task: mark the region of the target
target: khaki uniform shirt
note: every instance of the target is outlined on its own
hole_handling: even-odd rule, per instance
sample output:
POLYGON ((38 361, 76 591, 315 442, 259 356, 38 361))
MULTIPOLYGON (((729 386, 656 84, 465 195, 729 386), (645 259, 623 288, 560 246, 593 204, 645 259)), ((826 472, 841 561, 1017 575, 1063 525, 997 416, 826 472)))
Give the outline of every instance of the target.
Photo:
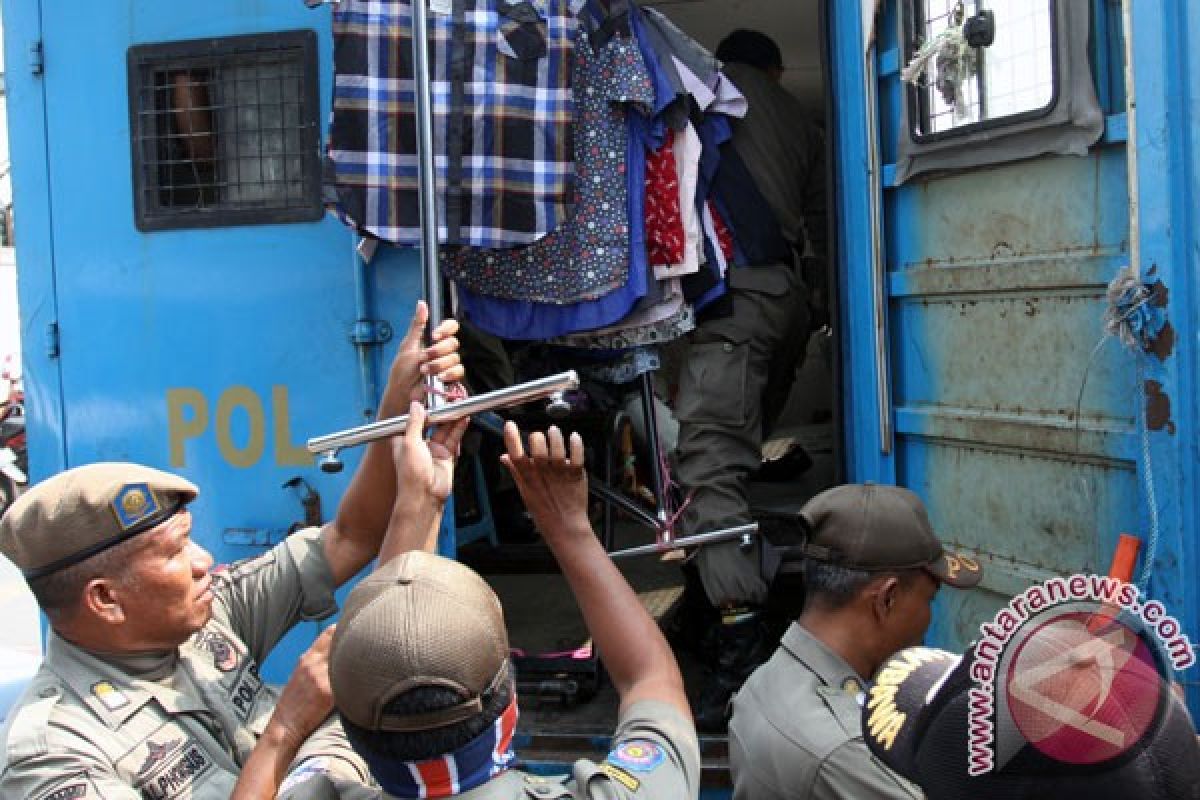
MULTIPOLYGON (((576 761, 570 776, 545 777, 533 775, 517 769, 508 770, 480 786, 455 796, 463 800, 693 800, 699 793, 700 766, 699 746, 693 723, 672 706, 654 701, 643 701, 632 706, 620 717, 609 755, 600 764, 587 760, 576 761)), ((357 782, 346 783, 325 773, 324 759, 314 759, 300 765, 293 775, 304 773, 303 779, 326 787, 326 792, 315 791, 309 796, 361 800, 369 797, 357 782)), ((391 800, 391 796, 376 789, 373 797, 391 800)))
POLYGON ((311 529, 295 534, 263 555, 215 572, 213 618, 179 649, 174 669, 162 680, 145 680, 50 633, 44 663, 13 710, 0 737, 0 797, 34 800, 126 800, 227 799, 245 762, 273 712, 277 694, 258 677, 259 664, 296 621, 324 619, 336 612, 333 578, 324 555, 320 530, 311 529))
POLYGON ((796 622, 792 624, 775 654, 749 678, 734 699, 729 732, 730 763, 734 785, 734 800, 858 800, 862 798, 887 798, 907 800, 923 797, 919 789, 888 769, 872 755, 863 739, 861 725, 862 681, 854 670, 796 622))

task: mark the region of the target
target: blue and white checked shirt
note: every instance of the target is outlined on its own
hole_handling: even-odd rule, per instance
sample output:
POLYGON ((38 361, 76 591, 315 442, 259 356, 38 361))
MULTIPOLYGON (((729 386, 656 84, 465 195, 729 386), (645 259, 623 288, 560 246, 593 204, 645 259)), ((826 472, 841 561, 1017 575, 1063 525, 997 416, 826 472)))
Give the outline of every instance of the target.
MULTIPOLYGON (((572 144, 573 103, 570 82, 573 48, 582 0, 444 0, 445 14, 435 2, 429 13, 430 47, 440 242, 488 248, 506 248, 530 244, 557 228, 569 215, 575 175, 572 144)), ((404 0, 340 0, 334 11, 335 88, 328 154, 340 210, 364 232, 399 245, 418 245, 420 240, 414 87, 411 48, 411 3, 404 0)))

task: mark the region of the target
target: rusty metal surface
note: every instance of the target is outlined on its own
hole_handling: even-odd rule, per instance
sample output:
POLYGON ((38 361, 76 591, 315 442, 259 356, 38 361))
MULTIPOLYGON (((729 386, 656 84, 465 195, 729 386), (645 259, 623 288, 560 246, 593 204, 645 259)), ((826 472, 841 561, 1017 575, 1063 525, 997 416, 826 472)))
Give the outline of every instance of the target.
POLYGON ((1138 503, 1135 386, 1130 358, 1114 341, 1095 351, 1102 336, 1106 285, 1127 258, 1124 160, 1119 150, 1108 149, 1084 158, 1055 157, 926 181, 894 190, 889 199, 889 309, 897 443, 897 478, 924 497, 940 536, 984 559, 987 575, 983 592, 942 594, 931 638, 940 644, 958 647, 976 635, 978 624, 1016 592, 1049 575, 1107 568, 1109 549, 1119 532, 1137 524, 1138 503))

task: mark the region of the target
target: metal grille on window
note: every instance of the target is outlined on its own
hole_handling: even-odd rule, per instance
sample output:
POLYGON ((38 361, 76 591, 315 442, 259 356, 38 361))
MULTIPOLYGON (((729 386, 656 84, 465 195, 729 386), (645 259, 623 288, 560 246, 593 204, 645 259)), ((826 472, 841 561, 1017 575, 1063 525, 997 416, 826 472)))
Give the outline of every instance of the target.
POLYGON ((1028 118, 1048 110, 1055 101, 1054 0, 915 0, 909 37, 909 69, 922 68, 915 79, 913 133, 920 140, 967 128, 978 128, 1000 119, 1028 118), (963 36, 977 24, 992 30, 985 46, 970 46, 971 35, 963 36))
POLYGON ((308 221, 321 217, 316 41, 311 30, 137 46, 129 50, 130 103, 136 223, 141 230, 308 221))

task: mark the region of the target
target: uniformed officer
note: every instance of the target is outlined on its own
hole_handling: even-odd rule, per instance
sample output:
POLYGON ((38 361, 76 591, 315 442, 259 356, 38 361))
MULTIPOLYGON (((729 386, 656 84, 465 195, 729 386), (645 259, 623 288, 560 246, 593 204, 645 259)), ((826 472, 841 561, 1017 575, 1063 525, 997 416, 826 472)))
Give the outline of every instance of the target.
POLYGON ((806 607, 771 658, 752 674, 734 698, 729 745, 735 800, 846 800, 870 797, 904 800, 921 797, 920 791, 878 762, 864 742, 860 719, 865 682, 893 652, 920 643, 930 622, 930 605, 941 583, 964 589, 976 585, 982 576, 978 563, 971 558, 946 552, 934 534, 921 500, 908 489, 870 484, 838 486, 814 497, 801 512, 810 533, 805 544, 806 607))
POLYGON ((402 798, 647 798, 675 800, 698 797, 699 747, 677 665, 659 629, 602 549, 588 522, 582 440, 573 434, 569 451, 558 429, 532 435, 526 455, 516 427, 510 422, 505 432, 507 465, 534 519, 567 578, 620 698, 620 716, 611 751, 602 762, 577 761, 570 776, 550 780, 510 769, 517 705, 506 630, 498 598, 477 574, 460 564, 423 552, 407 552, 380 567, 353 591, 333 641, 329 678, 347 735, 389 797, 402 798))
MULTIPOLYGON (((751 523, 748 477, 762 466, 762 443, 787 399, 813 326, 810 310, 816 281, 824 278, 825 230, 824 142, 808 111, 780 85, 784 62, 778 45, 761 32, 738 29, 725 38, 715 51, 729 80, 745 95, 750 108, 744 118, 733 121, 732 147, 723 149, 716 185, 745 256, 745 264, 729 271, 727 297, 704 312, 684 354, 676 412, 680 424, 672 471, 689 501, 679 520, 681 536, 751 523)), ((717 630, 717 662, 696 707, 696 723, 702 731, 724 730, 729 697, 774 648, 761 611, 768 597, 769 576, 763 576, 756 547, 746 551, 736 541, 700 547, 694 561, 708 601, 720 612, 717 630)))
MULTIPOLYGON (((377 554, 393 509, 398 477, 387 443, 369 445, 331 524, 298 532, 259 557, 211 571, 212 557, 191 539, 192 518, 187 505, 198 497, 198 487, 180 477, 136 464, 104 463, 73 468, 33 487, 0 519, 0 550, 21 569, 51 626, 43 665, 11 713, 1 739, 0 796, 38 800, 272 797, 303 741, 331 711, 327 674, 328 632, 306 654, 279 696, 259 678, 258 667, 274 646, 299 620, 322 620, 335 612, 334 590, 360 570, 377 554)), ((380 408, 381 417, 400 413, 421 385, 423 371, 451 383, 462 379, 453 319, 437 327, 430 347, 421 345, 427 312, 422 303, 392 365, 380 408)), ((423 498, 448 491, 448 466, 438 470, 400 474, 400 480, 422 482, 423 491, 401 493, 423 498)), ((429 535, 432 514, 412 515, 404 540, 422 543, 429 535)), ((370 779, 343 747, 338 768, 370 779)), ((444 435, 461 435, 461 424, 444 435)))

